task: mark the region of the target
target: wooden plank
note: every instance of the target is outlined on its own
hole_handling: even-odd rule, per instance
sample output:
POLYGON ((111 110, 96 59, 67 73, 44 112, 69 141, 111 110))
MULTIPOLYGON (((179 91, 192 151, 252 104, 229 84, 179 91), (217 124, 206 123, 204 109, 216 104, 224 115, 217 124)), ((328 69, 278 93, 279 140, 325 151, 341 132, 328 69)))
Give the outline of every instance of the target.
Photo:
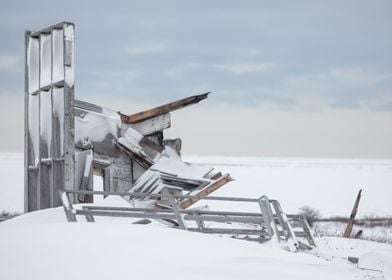
POLYGON ((143 157, 133 152, 126 147, 119 143, 116 143, 117 148, 119 148, 119 150, 127 155, 130 159, 134 160, 143 167, 143 168, 148 169, 153 165, 153 162, 148 159, 149 158, 143 157))
POLYGON ((354 223, 355 217, 357 213, 358 208, 361 196, 362 189, 359 190, 359 191, 353 207, 351 215, 344 233, 343 237, 348 238, 350 238, 352 230, 354 223))
POLYGON ((167 113, 139 122, 129 125, 136 130, 144 136, 152 134, 156 132, 161 131, 165 129, 170 128, 171 124, 170 114, 168 113, 167 113))
POLYGON ((29 184, 29 177, 32 177, 34 175, 30 175, 29 168, 30 157, 29 152, 30 140, 29 125, 29 80, 28 75, 29 71, 28 66, 29 68, 28 59, 28 45, 30 37, 30 31, 26 31, 25 34, 25 54, 24 52, 25 58, 25 103, 24 114, 25 112, 24 121, 24 212, 28 212, 35 209, 32 207, 34 199, 29 191, 34 186, 29 184))
POLYGON ((180 109, 190 105, 198 103, 202 100, 207 98, 210 92, 206 93, 192 96, 182 99, 163 105, 144 111, 132 115, 128 115, 121 114, 121 119, 123 123, 133 124, 164 114, 168 113, 172 111, 180 109))
POLYGON ((232 179, 229 174, 226 174, 215 182, 209 186, 205 188, 192 197, 187 199, 181 203, 180 208, 185 209, 189 207, 204 197, 208 195, 214 191, 218 189, 227 183, 231 181, 232 181, 232 179))
POLYGON ((74 104, 75 108, 84 109, 82 110, 90 111, 98 113, 102 113, 103 112, 103 108, 102 107, 95 104, 94 104, 80 100, 76 100, 76 98, 74 104))
POLYGON ((144 137, 140 140, 139 144, 144 150, 147 147, 153 150, 158 153, 160 153, 165 149, 160 145, 158 144, 146 137, 144 137))

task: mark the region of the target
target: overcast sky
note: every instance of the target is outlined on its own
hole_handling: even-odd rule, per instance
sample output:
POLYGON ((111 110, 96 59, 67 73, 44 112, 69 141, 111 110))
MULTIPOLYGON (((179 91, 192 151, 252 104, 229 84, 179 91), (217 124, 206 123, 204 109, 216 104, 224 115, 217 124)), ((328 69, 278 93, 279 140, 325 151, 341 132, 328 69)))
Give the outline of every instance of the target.
POLYGON ((76 23, 76 97, 130 113, 189 95, 212 91, 210 98, 191 109, 185 109, 172 114, 172 128, 167 132, 168 137, 182 137, 185 153, 254 156, 371 157, 392 157, 392 1, 156 1, 13 1, 0 2, 0 130, 0 150, 23 150, 24 30, 37 30, 64 20, 76 23))

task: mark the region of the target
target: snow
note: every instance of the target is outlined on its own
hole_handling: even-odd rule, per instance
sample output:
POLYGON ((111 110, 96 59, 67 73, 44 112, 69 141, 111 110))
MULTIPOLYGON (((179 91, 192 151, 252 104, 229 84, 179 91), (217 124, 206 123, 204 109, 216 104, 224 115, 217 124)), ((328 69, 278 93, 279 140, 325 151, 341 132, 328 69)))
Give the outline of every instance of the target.
POLYGON ((41 68, 40 75, 40 86, 41 88, 45 86, 47 86, 51 84, 51 68, 52 64, 51 57, 52 59, 51 52, 51 35, 49 34, 41 34, 40 37, 40 70, 41 68))
POLYGON ((32 147, 32 153, 33 155, 30 161, 30 165, 37 165, 39 160, 38 156, 39 152, 39 105, 40 107, 39 100, 39 95, 33 95, 29 94, 28 99, 29 97, 28 109, 29 113, 28 124, 32 147))
POLYGON ((364 269, 373 270, 377 271, 384 272, 385 278, 390 279, 392 279, 392 250, 379 250, 381 251, 373 252, 368 252, 362 255, 359 260, 358 265, 359 268, 364 269))
MULTIPOLYGON (((183 155, 184 161, 199 163, 201 168, 206 168, 212 166, 225 173, 230 173, 234 180, 212 194, 217 195, 256 197, 266 195, 270 198, 279 200, 284 211, 288 213, 296 213, 301 206, 308 205, 320 210, 324 217, 335 215, 342 215, 347 217, 350 213, 359 187, 363 189, 362 196, 357 216, 361 217, 371 214, 378 216, 392 215, 391 199, 392 193, 390 182, 392 182, 392 159, 345 159, 312 159, 290 158, 256 158, 191 156, 183 155)), ((0 211, 23 212, 23 192, 24 188, 23 171, 23 154, 4 153, 0 154, 0 211)), ((236 203, 227 207, 236 207, 236 203)))
POLYGON ((211 171, 211 167, 202 166, 186 163, 184 162, 174 149, 168 146, 165 146, 165 149, 157 161, 151 168, 151 169, 160 171, 171 174, 176 174, 180 177, 193 178, 198 179, 202 178, 211 171))
POLYGON ((64 52, 65 58, 64 56, 65 83, 71 88, 74 84, 75 73, 74 72, 74 26, 72 25, 67 25, 64 30, 64 41, 65 43, 64 48, 64 52))
MULTIPOLYGON (((0 223, 0 260, 4 265, 0 270, 0 279, 130 279, 216 279, 256 279, 260 278, 287 279, 387 279, 388 268, 383 267, 384 272, 359 269, 345 259, 345 255, 366 254, 373 251, 391 252, 392 246, 359 240, 352 240, 347 244, 347 239, 335 238, 317 240, 321 247, 314 254, 303 252, 291 253, 267 243, 262 244, 212 235, 191 232, 152 225, 130 225, 125 218, 106 218, 95 223, 66 223, 64 212, 61 207, 34 212, 0 223), (316 253, 320 255, 331 255, 339 253, 335 258, 315 257, 316 253), (335 247, 325 245, 335 244, 335 247)), ((389 262, 389 255, 384 254, 384 261, 389 262)), ((111 205, 117 203, 112 199, 108 199, 111 205)))
POLYGON ((75 117, 75 143, 79 142, 84 143, 85 141, 94 142, 100 142, 104 140, 107 135, 111 135, 116 139, 121 125, 121 121, 118 113, 113 114, 111 110, 105 110, 101 113, 91 112, 86 113, 83 117, 75 117))
MULTIPOLYGON (((65 116, 64 112, 65 108, 64 101, 64 89, 62 88, 56 88, 56 87, 52 89, 53 111, 53 118, 59 122, 56 125, 60 128, 64 128, 64 116, 65 116)), ((64 156, 64 130, 62 129, 58 129, 59 137, 59 142, 57 146, 59 147, 58 151, 54 151, 55 153, 54 157, 60 157, 64 156)))
MULTIPOLYGON (((354 225, 352 232, 354 234, 361 230, 362 232, 361 239, 371 240, 388 243, 392 244, 392 227, 387 225, 383 226, 382 225, 378 226, 354 225)), ((346 228, 347 223, 341 222, 316 222, 313 227, 316 232, 323 236, 342 236, 346 228)))
POLYGON ((64 35, 63 30, 56 30, 56 29, 52 31, 53 41, 53 83, 59 82, 60 81, 64 79, 64 60, 63 56, 64 48, 63 38, 64 35))
POLYGON ((142 148, 139 144, 141 140, 142 140, 144 136, 136 130, 130 127, 129 127, 125 132, 123 136, 119 138, 118 142, 120 143, 135 153, 138 154, 142 153, 142 148))
POLYGON ((269 198, 279 200, 284 211, 288 213, 296 213, 300 207, 307 205, 320 211, 324 217, 337 216, 349 216, 351 212, 358 190, 363 189, 357 217, 363 217, 368 215, 379 216, 392 216, 391 202, 392 192, 392 159, 329 159, 307 158, 253 158, 198 156, 184 156, 184 161, 198 163, 204 166, 211 166, 228 173, 236 180, 213 193, 217 195, 259 197, 265 193, 269 198))
POLYGON ((44 158, 48 157, 52 157, 51 152, 52 130, 52 95, 51 91, 41 91, 40 96, 40 127, 39 125, 40 131, 40 136, 43 141, 41 148, 41 156, 44 158))
POLYGON ((39 89, 39 39, 31 38, 32 37, 29 38, 27 54, 28 72, 29 83, 28 85, 29 89, 29 93, 31 93, 39 89))
MULTIPOLYGON (((299 279, 303 280, 318 279, 359 279, 391 280, 392 246, 368 241, 329 237, 317 238, 318 249, 291 253, 272 243, 259 243, 232 239, 228 237, 183 231, 166 227, 158 223, 143 225, 131 224, 132 219, 111 217, 96 217, 96 223, 87 223, 84 217, 78 216, 78 223, 67 223, 63 207, 28 213, 0 223, 0 279, 158 279, 249 279, 299 279), (346 259, 350 257, 359 257, 359 265, 353 264, 346 259)), ((261 159, 197 158, 199 163, 209 162, 201 168, 206 168, 218 160, 220 169, 230 172, 238 180, 221 189, 219 194, 253 197, 265 194, 280 201, 284 209, 296 210, 296 204, 307 204, 306 199, 319 192, 327 197, 313 202, 323 213, 328 213, 328 205, 333 203, 337 212, 346 212, 341 200, 330 200, 328 204, 323 201, 336 197, 336 187, 324 190, 329 184, 322 182, 330 177, 329 183, 339 184, 341 194, 347 194, 351 209, 355 197, 349 184, 355 182, 354 177, 367 182, 374 181, 373 188, 364 188, 363 204, 367 206, 366 193, 374 205, 371 210, 391 211, 390 206, 383 204, 383 197, 390 194, 389 183, 392 161, 354 160, 350 161, 290 159, 261 159), (304 180, 306 176, 310 176, 309 181, 304 180), (315 181, 318 187, 315 192, 315 181), (372 192, 379 195, 372 196, 372 192)), ((5 210, 21 209, 23 202, 23 158, 22 154, 0 153, 0 206, 5 210)), ((126 201, 118 197, 108 197, 96 205, 129 206, 126 201)))

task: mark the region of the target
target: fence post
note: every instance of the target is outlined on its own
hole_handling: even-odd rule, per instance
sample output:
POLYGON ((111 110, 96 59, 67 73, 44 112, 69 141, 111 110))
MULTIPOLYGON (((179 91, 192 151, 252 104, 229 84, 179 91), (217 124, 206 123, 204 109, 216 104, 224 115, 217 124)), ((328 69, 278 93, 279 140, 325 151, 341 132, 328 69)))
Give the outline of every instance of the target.
POLYGON ((73 208, 69 198, 68 193, 67 193, 63 191, 59 190, 60 199, 62 203, 68 222, 77 222, 76 216, 73 212, 73 208))
POLYGON ((264 222, 267 228, 271 240, 275 240, 278 244, 280 242, 280 238, 279 234, 274 218, 268 197, 264 195, 258 199, 258 201, 262 214, 264 218, 264 222))

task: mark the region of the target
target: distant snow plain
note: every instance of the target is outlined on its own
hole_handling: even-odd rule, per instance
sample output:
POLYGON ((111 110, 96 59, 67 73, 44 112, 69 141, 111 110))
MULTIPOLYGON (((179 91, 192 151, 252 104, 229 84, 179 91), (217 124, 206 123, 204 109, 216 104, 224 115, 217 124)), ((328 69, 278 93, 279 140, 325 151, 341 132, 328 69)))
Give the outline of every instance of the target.
MULTIPOLYGON (((392 216, 392 159, 336 159, 302 158, 233 157, 183 155, 184 160, 190 162, 214 167, 224 173, 230 173, 235 180, 229 183, 214 193, 216 195, 249 197, 259 197, 263 195, 279 200, 284 211, 290 213, 296 213, 301 206, 307 205, 320 211, 324 217, 337 216, 349 216, 356 196, 359 189, 363 189, 361 200, 357 217, 372 216, 392 216)), ((24 190, 23 153, 14 153, 0 152, 0 211, 23 213, 24 190)), ((239 207, 236 205, 224 205, 224 208, 239 207)))

